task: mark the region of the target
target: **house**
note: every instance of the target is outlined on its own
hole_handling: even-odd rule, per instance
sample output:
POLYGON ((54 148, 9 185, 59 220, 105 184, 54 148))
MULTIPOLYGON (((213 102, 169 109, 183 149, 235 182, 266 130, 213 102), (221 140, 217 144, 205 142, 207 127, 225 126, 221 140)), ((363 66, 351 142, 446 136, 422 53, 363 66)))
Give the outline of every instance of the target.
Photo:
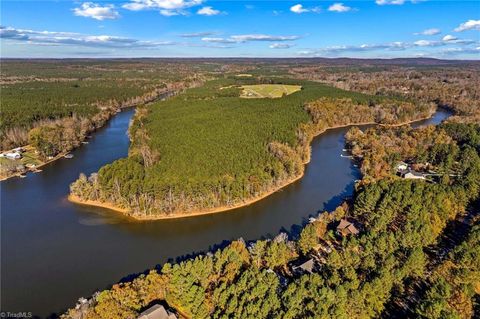
POLYGON ((408 164, 404 162, 398 162, 396 166, 396 168, 395 166, 397 172, 407 170, 408 168, 408 164))
POLYGON ((359 230, 355 227, 353 223, 345 219, 341 219, 339 224, 336 229, 337 233, 338 234, 344 237, 348 235, 357 235, 359 232, 359 230))
POLYGON ((293 266, 292 269, 294 272, 301 273, 313 273, 314 264, 314 260, 312 258, 308 260, 297 266, 293 266))
POLYGON ((147 310, 141 313, 137 319, 177 319, 176 315, 166 310, 164 306, 157 304, 147 309, 147 310))
POLYGON ((325 243, 320 243, 314 246, 313 248, 316 252, 320 252, 320 251, 324 253, 328 254, 332 252, 332 247, 329 245, 332 245, 328 242, 323 242, 325 243), (326 243, 328 244, 325 244, 326 243))
POLYGON ((9 153, 5 153, 4 152, 3 157, 5 157, 9 159, 21 159, 22 157, 22 155, 18 152, 7 152, 9 153))
POLYGON ((411 169, 406 169, 408 170, 403 170, 398 172, 398 175, 403 178, 406 179, 423 179, 424 181, 425 177, 424 174, 411 169))

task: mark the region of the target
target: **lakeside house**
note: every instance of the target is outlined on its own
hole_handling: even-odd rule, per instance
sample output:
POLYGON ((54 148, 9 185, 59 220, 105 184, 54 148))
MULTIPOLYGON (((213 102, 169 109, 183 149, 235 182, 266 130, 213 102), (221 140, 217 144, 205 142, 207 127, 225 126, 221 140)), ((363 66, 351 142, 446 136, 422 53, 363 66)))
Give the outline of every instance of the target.
POLYGON ((2 153, 0 157, 6 158, 14 160, 19 159, 23 158, 22 157, 21 153, 17 151, 11 151, 13 152, 2 153))
POLYGON ((413 169, 412 169, 410 165, 404 162, 400 162, 395 166, 396 172, 396 174, 402 178, 407 179, 420 179, 424 180, 426 179, 425 174, 424 174, 413 169))
POLYGON ((312 274, 313 273, 314 265, 314 260, 311 258, 306 261, 302 262, 301 264, 292 266, 292 270, 293 272, 301 275, 301 274, 306 273, 312 274))
POLYGON ((169 311, 165 309, 166 308, 162 305, 156 304, 141 313, 137 319, 177 319, 177 316, 169 311))
POLYGON ((345 219, 341 219, 339 224, 336 229, 337 233, 343 237, 350 235, 356 235, 360 232, 359 231, 352 222, 349 221, 345 219))
POLYGON ((25 152, 25 149, 21 147, 17 147, 8 152, 0 154, 0 158, 6 158, 14 160, 21 159, 22 157, 22 153, 25 152))
POLYGON ((420 172, 418 172, 412 169, 405 169, 407 170, 398 171, 397 174, 401 177, 405 179, 420 179, 425 180, 426 178, 424 174, 420 172))
POLYGON ((407 163, 403 162, 399 162, 398 164, 397 162, 396 169, 397 173, 399 171, 403 171, 408 169, 409 167, 407 163))

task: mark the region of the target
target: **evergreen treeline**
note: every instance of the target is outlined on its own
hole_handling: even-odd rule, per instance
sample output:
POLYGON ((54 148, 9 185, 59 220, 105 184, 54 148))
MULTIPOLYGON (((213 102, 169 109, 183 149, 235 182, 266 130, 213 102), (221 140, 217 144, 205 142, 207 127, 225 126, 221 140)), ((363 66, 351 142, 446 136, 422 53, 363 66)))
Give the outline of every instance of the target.
POLYGON ((478 219, 468 235, 467 239, 452 251, 447 258, 434 272, 431 277, 427 279, 427 288, 422 297, 415 307, 415 311, 418 316, 422 318, 472 318, 479 315, 479 307, 478 300, 480 293, 480 287, 479 283, 480 273, 480 224, 478 219))
MULTIPOLYGON (((86 126, 98 127, 119 108, 144 103, 155 99, 160 93, 170 89, 176 90, 171 83, 187 80, 195 81, 196 77, 193 73, 193 67, 185 64, 173 71, 167 67, 169 63, 156 63, 105 61, 64 61, 56 63, 30 61, 19 63, 15 61, 2 61, 1 79, 2 105, 0 112, 0 149, 7 149, 25 145, 31 141, 28 134, 30 129, 45 130, 44 135, 51 136, 50 131, 54 130, 61 135, 70 124, 69 119, 75 118, 75 122, 88 120, 90 123, 75 126, 76 132, 60 143, 43 148, 42 142, 36 145, 44 156, 56 155, 55 151, 67 151, 81 141, 82 131, 86 126), (70 146, 65 148, 65 143, 70 146)), ((36 139, 42 135, 35 131, 36 139)), ((46 139, 45 144, 53 144, 46 139)))
POLYGON ((119 160, 102 168, 98 173, 98 178, 87 180, 84 176, 71 186, 72 194, 86 200, 106 201, 131 210, 132 215, 142 217, 189 212, 239 204, 280 187, 303 173, 303 163, 308 160, 311 139, 317 134, 332 126, 366 122, 389 123, 422 118, 431 114, 433 109, 431 104, 415 104, 402 100, 396 100, 344 91, 317 83, 290 79, 252 78, 240 79, 232 77, 210 81, 201 87, 190 89, 178 96, 162 102, 155 103, 138 112, 130 131, 133 141, 128 158, 119 160), (303 87, 301 91, 277 99, 245 99, 240 97, 239 85, 256 83, 298 84, 303 87))
MULTIPOLYGON (((431 263, 425 251, 448 232, 448 223, 465 215, 467 207, 478 204, 480 185, 480 154, 478 150, 479 125, 447 124, 437 129, 447 133, 458 150, 455 160, 461 160, 466 168, 461 177, 446 184, 407 180, 382 180, 360 186, 350 204, 344 204, 331 213, 322 213, 304 228, 298 239, 290 240, 282 234, 271 240, 261 240, 248 244, 241 240, 233 242, 224 249, 175 264, 166 263, 160 271, 153 270, 130 282, 119 284, 97 294, 89 301, 89 307, 81 309, 84 318, 135 318, 139 312, 152 303, 164 300, 185 318, 361 318, 396 317, 395 313, 385 314, 388 304, 413 282, 429 282, 415 306, 410 315, 425 318, 475 318, 475 301, 479 298, 480 276, 479 227, 474 225, 468 235, 433 272, 427 265, 431 263), (360 231, 358 235, 340 235, 334 230, 340 219, 347 219, 355 223, 360 231), (296 272, 293 266, 310 258, 314 260, 313 272, 296 272)), ((478 207, 469 213, 473 224, 478 224, 478 207)), ((69 318, 79 314, 74 309, 62 317, 69 318)))

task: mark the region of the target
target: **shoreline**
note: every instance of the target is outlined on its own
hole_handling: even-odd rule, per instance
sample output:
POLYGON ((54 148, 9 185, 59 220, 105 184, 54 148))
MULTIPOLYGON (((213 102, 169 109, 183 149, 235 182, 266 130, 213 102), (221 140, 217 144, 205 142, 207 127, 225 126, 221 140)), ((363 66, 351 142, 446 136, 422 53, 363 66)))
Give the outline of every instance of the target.
MULTIPOLYGON (((125 109, 137 107, 141 105, 146 105, 154 102, 159 99, 162 99, 164 95, 168 95, 170 94, 174 95, 178 93, 177 91, 170 91, 166 91, 161 93, 151 101, 144 103, 135 104, 131 105, 127 105, 119 106, 111 116, 107 119, 103 125, 94 129, 93 131, 89 132, 89 134, 101 129, 117 114, 124 111, 125 109)), ((46 166, 46 165, 58 160, 58 159, 62 158, 69 153, 81 147, 82 145, 81 143, 80 145, 67 152, 63 152, 58 154, 53 158, 46 161, 41 164, 33 169, 29 168, 23 173, 17 172, 11 175, 0 178, 0 182, 7 180, 14 177, 19 177, 23 174, 29 173, 29 172, 33 173, 37 173, 39 168, 46 166)), ((21 148, 26 148, 30 146, 30 144, 26 145, 21 148)), ((85 140, 79 141, 84 143, 85 140)))
POLYGON ((308 143, 309 145, 309 150, 307 159, 303 162, 304 168, 299 175, 285 181, 271 190, 237 204, 230 206, 221 206, 207 209, 203 209, 186 212, 182 212, 169 215, 149 216, 134 216, 129 214, 130 210, 116 206, 112 203, 88 200, 83 200, 72 194, 68 195, 67 199, 73 203, 88 206, 105 208, 115 212, 123 214, 125 217, 129 217, 139 222, 146 221, 164 220, 194 217, 218 213, 232 211, 238 208, 245 207, 255 203, 267 197, 304 177, 305 167, 311 160, 311 144, 314 138, 330 130, 352 126, 373 125, 379 125, 385 127, 397 127, 407 125, 412 123, 429 119, 433 117, 437 110, 436 109, 433 113, 425 117, 396 124, 382 124, 374 122, 367 122, 348 124, 337 125, 320 130, 317 134, 314 134, 308 143))
POLYGON ((138 222, 147 221, 163 220, 185 218, 213 214, 223 212, 232 211, 238 208, 245 207, 255 203, 267 197, 289 185, 300 179, 304 176, 304 172, 295 177, 287 180, 276 187, 273 190, 265 192, 253 198, 231 206, 221 206, 208 209, 177 213, 169 215, 149 216, 138 216, 130 215, 130 210, 116 206, 112 203, 88 200, 82 200, 77 196, 71 194, 67 196, 67 200, 76 204, 95 207, 105 208, 115 212, 123 214, 123 216, 131 218, 138 222))
MULTIPOLYGON (((7 180, 14 177, 19 177, 23 174, 29 173, 38 173, 42 171, 40 170, 39 172, 39 169, 61 158, 62 158, 70 152, 63 152, 58 154, 54 157, 53 158, 46 161, 32 169, 33 168, 28 168, 24 173, 20 173, 18 172, 8 176, 0 178, 0 182, 3 181, 7 180)), ((27 146, 23 146, 24 149, 29 146, 31 145, 25 145, 27 146)))
POLYGON ((105 208, 119 212, 125 214, 128 218, 128 214, 129 210, 115 206, 106 202, 95 201, 91 200, 83 200, 78 197, 78 196, 71 194, 70 193, 67 197, 68 201, 69 201, 76 204, 87 206, 91 206, 105 208))

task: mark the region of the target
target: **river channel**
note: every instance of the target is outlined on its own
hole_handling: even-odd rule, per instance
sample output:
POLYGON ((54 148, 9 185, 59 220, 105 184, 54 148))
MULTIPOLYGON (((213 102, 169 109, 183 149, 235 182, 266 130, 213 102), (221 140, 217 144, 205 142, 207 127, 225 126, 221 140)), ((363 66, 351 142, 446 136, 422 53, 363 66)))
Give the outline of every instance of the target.
MULTIPOLYGON (((104 165, 127 155, 129 142, 126 132, 134 110, 128 109, 116 115, 106 126, 95 133, 89 143, 72 152, 74 159, 61 159, 44 167, 41 173, 29 173, 26 178, 13 178, 0 183, 1 195, 1 310, 13 312, 24 311, 42 317, 61 312, 74 305, 77 299, 82 296, 88 297, 94 292, 121 280, 122 276, 142 272, 164 262, 210 249, 227 241, 239 238, 250 240, 274 236, 282 231, 293 232, 319 211, 333 209, 347 196, 352 195, 354 181, 360 178, 359 172, 350 159, 340 156, 344 147, 344 136, 348 128, 331 129, 315 138, 312 143, 312 156, 303 178, 266 198, 249 206, 222 213, 181 219, 146 222, 131 222, 117 213, 105 209, 82 206, 66 201, 70 183, 82 172, 89 174, 96 171, 104 165)), ((417 122, 412 126, 437 124, 451 114, 440 109, 431 119, 417 122)))

